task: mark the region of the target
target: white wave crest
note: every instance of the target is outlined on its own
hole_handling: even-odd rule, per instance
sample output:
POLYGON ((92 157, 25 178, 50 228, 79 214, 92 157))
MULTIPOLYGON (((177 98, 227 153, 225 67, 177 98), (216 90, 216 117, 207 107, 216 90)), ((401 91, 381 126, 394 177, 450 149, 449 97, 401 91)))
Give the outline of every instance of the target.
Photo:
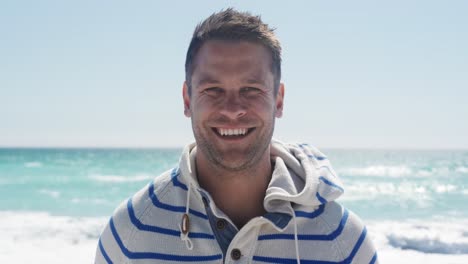
POLYGON ((45 263, 56 264, 65 262, 74 264, 83 263, 92 263, 98 239, 101 232, 109 217, 78 217, 54 216, 44 212, 11 212, 0 211, 0 231, 1 235, 0 244, 0 263, 45 263))
POLYGON ((375 166, 371 166, 359 168, 351 168, 338 171, 340 174, 345 175, 368 176, 381 176, 398 177, 411 175, 413 173, 411 169, 405 166, 389 166, 377 165, 375 166))
POLYGON ((375 223, 370 225, 375 236, 377 236, 376 240, 380 247, 384 248, 388 247, 405 250, 411 250, 423 253, 440 254, 468 254, 468 238, 466 235, 468 231, 468 220, 455 221, 451 220, 441 219, 443 221, 432 221, 410 220, 399 222, 387 221, 379 223, 375 223))
POLYGON ((71 202, 75 204, 95 204, 101 205, 106 204, 113 204, 108 201, 109 200, 101 199, 96 199, 82 198, 78 198, 76 197, 71 199, 71 202))
POLYGON ((30 168, 38 167, 42 167, 44 165, 40 162, 39 162, 33 161, 35 162, 28 162, 24 163, 24 166, 30 168))
POLYGON ((60 196, 60 192, 55 190, 44 189, 40 189, 38 192, 42 194, 44 194, 53 198, 58 198, 60 196))
POLYGON ((460 243, 448 241, 444 241, 437 237, 426 236, 422 236, 415 238, 410 238, 402 236, 391 235, 388 237, 389 241, 392 246, 406 250, 413 250, 420 251, 426 253, 452 254, 468 254, 468 242, 460 242, 460 243))
POLYGON ((468 173, 468 167, 466 167, 460 166, 462 167, 457 167, 455 171, 459 173, 468 173))
POLYGON ((366 201, 378 199, 384 199, 388 198, 393 200, 402 202, 411 200, 417 204, 422 208, 429 206, 436 196, 434 195, 448 194, 461 195, 465 196, 468 195, 468 189, 456 185, 436 182, 408 182, 400 182, 396 183, 388 182, 382 182, 378 183, 370 182, 350 182, 346 184, 345 194, 343 195, 342 199, 348 201, 354 201, 361 200, 366 201))
POLYGON ((435 192, 440 193, 447 193, 456 191, 458 188, 457 186, 449 184, 440 184, 435 186, 435 192))
POLYGON ((138 175, 131 176, 111 175, 90 175, 89 178, 96 181, 103 182, 119 183, 134 182, 146 181, 151 179, 155 177, 156 176, 151 175, 142 174, 138 175))
POLYGON ((342 168, 336 170, 340 175, 347 176, 369 176, 390 177, 395 178, 411 176, 412 177, 427 177, 437 175, 452 175, 455 173, 459 173, 463 174, 468 173, 468 168, 466 167, 448 168, 450 167, 442 167, 426 169, 421 169, 413 168, 403 165, 399 166, 377 165, 372 165, 374 166, 360 167, 342 168))

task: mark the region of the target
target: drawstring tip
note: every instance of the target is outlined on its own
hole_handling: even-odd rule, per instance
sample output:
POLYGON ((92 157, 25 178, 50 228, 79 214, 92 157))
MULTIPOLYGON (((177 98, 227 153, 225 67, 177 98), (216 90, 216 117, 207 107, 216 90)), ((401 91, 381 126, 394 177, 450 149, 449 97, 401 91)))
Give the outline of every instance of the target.
POLYGON ((188 235, 190 226, 190 221, 189 217, 187 213, 184 213, 182 218, 181 227, 181 231, 184 235, 188 235))
POLYGON ((189 238, 190 226, 189 212, 190 200, 191 188, 192 190, 191 184, 188 184, 187 196, 186 203, 185 213, 183 214, 181 223, 179 227, 180 231, 181 231, 180 236, 181 240, 184 241, 188 250, 192 250, 193 249, 193 245, 191 239, 189 238))
POLYGON ((189 237, 190 225, 190 221, 189 217, 187 213, 183 213, 185 214, 183 215, 180 227, 179 227, 181 232, 180 235, 181 240, 185 242, 187 249, 191 250, 193 249, 193 245, 191 240, 189 237))

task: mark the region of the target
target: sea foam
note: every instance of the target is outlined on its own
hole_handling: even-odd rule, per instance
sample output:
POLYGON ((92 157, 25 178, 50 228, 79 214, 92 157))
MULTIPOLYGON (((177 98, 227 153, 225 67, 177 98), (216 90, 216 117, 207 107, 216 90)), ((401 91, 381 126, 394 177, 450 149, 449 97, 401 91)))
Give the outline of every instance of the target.
MULTIPOLYGON (((10 212, 0 211, 0 231, 2 235, 0 239, 0 263, 46 263, 51 264, 66 263, 70 264, 93 263, 99 236, 103 228, 108 221, 108 217, 80 217, 56 216, 43 212, 10 212)), ((372 221, 367 223, 369 235, 376 245, 380 263, 399 263, 403 258, 405 263, 438 264, 442 263, 465 264, 468 257, 468 219, 460 220, 433 219, 429 221, 416 220, 400 221, 372 221)))
POLYGON ((0 240, 0 263, 48 263, 52 264, 57 263, 92 263, 97 242, 101 231, 108 219, 107 217, 80 217, 54 216, 44 212, 20 212, 2 211, 0 214, 0 233, 2 234, 0 240))
POLYGON ((430 221, 414 220, 407 220, 399 222, 391 221, 373 222, 369 223, 369 228, 374 236, 378 246, 383 249, 391 249, 409 250, 425 254, 467 255, 468 256, 468 224, 468 219, 460 220, 435 219, 430 221))
POLYGON ((30 168, 38 167, 42 167, 44 165, 40 162, 28 162, 24 163, 24 166, 30 168))
POLYGON ((372 165, 370 166, 360 167, 356 167, 340 168, 336 170, 339 175, 344 176, 374 177, 387 177, 391 178, 414 177, 419 177, 444 176, 448 176, 456 174, 468 174, 468 167, 460 167, 454 168, 446 167, 424 168, 417 168, 409 166, 403 165, 397 165, 393 166, 385 165, 372 165))
POLYGON ((104 182, 117 183, 136 182, 147 181, 155 177, 154 175, 141 174, 137 175, 130 176, 114 175, 107 175, 93 174, 95 175, 90 175, 89 178, 95 181, 104 182))
POLYGON ((350 168, 339 170, 338 173, 343 175, 360 176, 381 176, 398 177, 411 175, 412 171, 409 167, 405 166, 390 166, 378 165, 373 166, 352 168, 350 168))
POLYGON ((458 186, 451 184, 433 181, 421 182, 411 182, 407 181, 399 182, 366 182, 346 181, 346 186, 345 193, 341 199, 352 201, 360 200, 367 201, 381 198, 382 199, 391 198, 397 200, 407 200, 432 201, 435 199, 440 199, 439 195, 446 194, 468 196, 468 187, 458 186))
POLYGON ((468 174, 468 167, 460 166, 462 167, 457 167, 456 170, 457 172, 465 174, 468 174))
POLYGON ((46 195, 53 198, 59 198, 60 194, 61 194, 60 191, 47 189, 41 189, 37 191, 40 193, 46 195))

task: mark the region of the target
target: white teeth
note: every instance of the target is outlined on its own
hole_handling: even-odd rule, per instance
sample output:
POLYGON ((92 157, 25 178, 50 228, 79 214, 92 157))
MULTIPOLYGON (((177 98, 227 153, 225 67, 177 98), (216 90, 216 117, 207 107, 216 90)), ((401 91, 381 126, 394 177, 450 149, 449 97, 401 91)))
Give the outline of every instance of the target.
POLYGON ((228 129, 218 128, 217 130, 219 134, 221 134, 223 136, 241 135, 245 135, 247 133, 247 129, 246 128, 234 129, 228 129))

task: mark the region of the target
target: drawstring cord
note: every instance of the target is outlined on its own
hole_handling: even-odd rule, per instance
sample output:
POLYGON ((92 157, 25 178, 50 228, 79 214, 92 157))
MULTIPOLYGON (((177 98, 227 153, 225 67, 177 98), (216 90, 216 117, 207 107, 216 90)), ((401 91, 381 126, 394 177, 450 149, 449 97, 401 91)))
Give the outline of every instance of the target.
POLYGON ((191 189, 191 185, 189 182, 188 187, 186 203, 186 207, 185 214, 184 212, 182 219, 180 227, 179 225, 180 233, 180 237, 182 241, 184 241, 188 250, 192 250, 193 248, 193 244, 190 238, 189 237, 190 228, 189 209, 190 199, 191 189))
POLYGON ((294 234, 295 246, 296 256, 297 264, 300 264, 299 245, 298 244, 298 234, 297 227, 296 216, 294 211, 293 209, 293 213, 294 229, 294 234))

